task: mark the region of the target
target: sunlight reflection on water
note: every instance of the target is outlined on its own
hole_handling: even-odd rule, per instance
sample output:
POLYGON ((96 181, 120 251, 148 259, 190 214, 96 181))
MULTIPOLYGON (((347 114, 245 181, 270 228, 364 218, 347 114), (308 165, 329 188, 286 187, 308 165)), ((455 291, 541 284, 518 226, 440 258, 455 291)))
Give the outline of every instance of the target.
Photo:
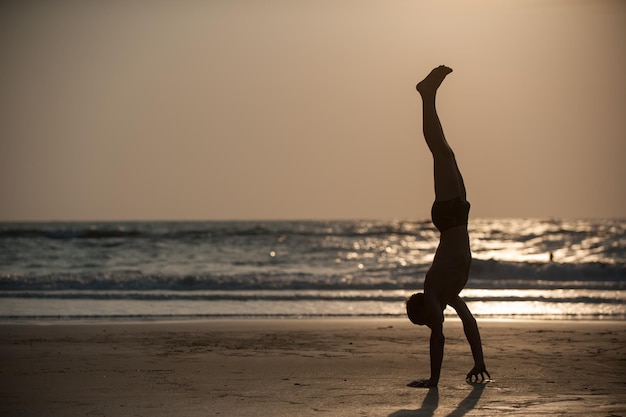
MULTIPOLYGON (((191 318, 252 316, 295 317, 352 316, 405 317, 404 301, 412 291, 398 290, 389 291, 377 290, 373 291, 232 291, 180 292, 155 292, 152 299, 134 299, 131 292, 112 292, 99 294, 111 296, 101 299, 61 298, 32 298, 6 297, 0 304, 0 318, 66 318, 70 317, 93 318, 123 318, 128 317, 144 319, 157 318, 191 318)), ((463 290, 462 295, 474 315, 479 318, 597 319, 626 319, 626 295, 625 291, 577 290, 470 290, 463 290)), ((456 314, 452 308, 447 308, 445 314, 447 318, 455 318, 456 314)))

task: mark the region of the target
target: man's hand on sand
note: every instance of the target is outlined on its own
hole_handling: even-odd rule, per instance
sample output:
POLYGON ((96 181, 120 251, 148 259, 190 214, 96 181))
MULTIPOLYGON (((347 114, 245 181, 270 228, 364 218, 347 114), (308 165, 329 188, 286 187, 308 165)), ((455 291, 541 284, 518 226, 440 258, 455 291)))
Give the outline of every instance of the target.
POLYGON ((427 388, 436 387, 437 383, 432 381, 430 379, 426 380, 416 380, 411 382, 407 384, 407 386, 415 388, 427 388))
POLYGON ((486 369, 484 365, 482 366, 476 366, 466 375, 466 380, 471 383, 480 383, 491 380, 490 374, 486 369))

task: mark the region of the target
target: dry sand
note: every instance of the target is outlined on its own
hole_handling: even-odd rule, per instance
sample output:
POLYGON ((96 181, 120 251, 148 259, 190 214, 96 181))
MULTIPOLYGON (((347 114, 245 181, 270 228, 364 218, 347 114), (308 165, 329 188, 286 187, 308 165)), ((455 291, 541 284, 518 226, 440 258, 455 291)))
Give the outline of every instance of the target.
POLYGON ((416 389, 405 386, 413 379, 428 377, 428 330, 399 319, 339 319, 217 320, 189 322, 140 323, 0 324, 0 416, 372 416, 395 417, 422 416, 626 416, 626 326, 625 322, 528 321, 480 321, 487 366, 494 380, 485 384, 466 384, 464 376, 473 364, 460 321, 448 320, 445 325, 446 346, 442 375, 438 389, 416 389))

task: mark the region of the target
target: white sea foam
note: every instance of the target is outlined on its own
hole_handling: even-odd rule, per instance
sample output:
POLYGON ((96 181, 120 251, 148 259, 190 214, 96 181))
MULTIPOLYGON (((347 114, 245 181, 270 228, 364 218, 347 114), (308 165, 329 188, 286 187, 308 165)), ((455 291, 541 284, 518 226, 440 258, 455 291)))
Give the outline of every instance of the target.
MULTIPOLYGON (((101 224, 63 223, 0 224, 0 317, 107 317, 116 316, 151 317, 165 315, 169 317, 243 315, 403 315, 403 298, 420 288, 438 242, 438 234, 429 222, 385 222, 344 221, 340 222, 253 222, 105 223, 101 224)), ((474 259, 467 288, 462 294, 478 315, 491 316, 543 316, 623 318, 626 286, 626 222, 615 220, 546 221, 506 219, 471 221, 470 232, 474 259)))

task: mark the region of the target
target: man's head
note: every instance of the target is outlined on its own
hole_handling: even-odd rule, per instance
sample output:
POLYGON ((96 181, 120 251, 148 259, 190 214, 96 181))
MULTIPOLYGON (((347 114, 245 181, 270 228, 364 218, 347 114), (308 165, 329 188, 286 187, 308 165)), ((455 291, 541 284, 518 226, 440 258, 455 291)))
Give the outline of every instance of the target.
POLYGON ((409 297, 406 301, 406 305, 407 315, 410 320, 413 324, 420 325, 425 325, 424 293, 416 293, 409 297))

